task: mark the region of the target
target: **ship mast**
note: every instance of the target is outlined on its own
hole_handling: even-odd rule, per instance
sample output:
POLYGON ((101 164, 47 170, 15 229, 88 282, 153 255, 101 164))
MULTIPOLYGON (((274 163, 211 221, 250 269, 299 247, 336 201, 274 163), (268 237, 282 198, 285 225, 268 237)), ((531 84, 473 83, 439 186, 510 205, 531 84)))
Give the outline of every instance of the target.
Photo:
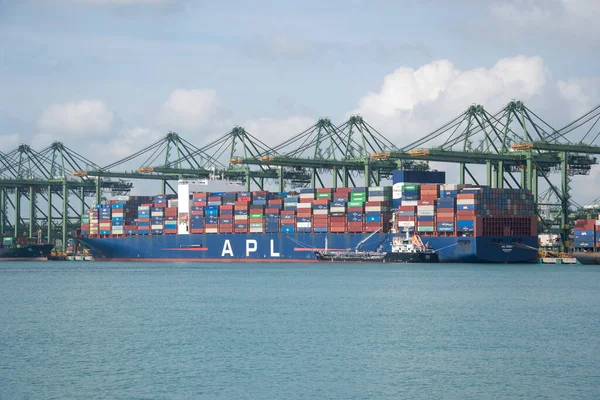
POLYGON ((358 253, 359 250, 362 245, 377 233, 383 228, 380 227, 372 233, 367 237, 359 242, 354 250, 358 253))

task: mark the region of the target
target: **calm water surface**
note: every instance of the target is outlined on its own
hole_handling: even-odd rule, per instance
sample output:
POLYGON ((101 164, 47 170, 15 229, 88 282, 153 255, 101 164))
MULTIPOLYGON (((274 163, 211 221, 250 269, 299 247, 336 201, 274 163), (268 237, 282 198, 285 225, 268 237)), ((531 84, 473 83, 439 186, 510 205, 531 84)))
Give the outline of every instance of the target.
POLYGON ((273 265, 187 264, 111 264, 66 262, 62 263, 3 263, 0 267, 0 399, 188 399, 195 398, 222 399, 497 399, 501 398, 600 399, 600 267, 584 266, 429 265, 393 266, 290 264, 273 265))

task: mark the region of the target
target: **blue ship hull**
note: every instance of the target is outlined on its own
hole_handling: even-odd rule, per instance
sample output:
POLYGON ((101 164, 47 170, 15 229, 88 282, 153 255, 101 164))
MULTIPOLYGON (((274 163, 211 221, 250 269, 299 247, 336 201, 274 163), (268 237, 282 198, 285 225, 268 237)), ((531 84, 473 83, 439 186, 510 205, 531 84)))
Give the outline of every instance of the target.
MULTIPOLYGON (((329 249, 353 249, 368 234, 356 233, 320 233, 226 234, 215 234, 168 235, 148 236, 132 236, 105 238, 80 238, 81 242, 90 248, 94 261, 140 261, 215 262, 305 262, 316 261, 314 250, 324 250, 326 235, 329 249)), ((435 250, 439 257, 440 262, 451 263, 521 263, 534 261, 537 256, 538 241, 536 236, 526 237, 422 237, 423 241, 435 250)), ((361 250, 375 250, 381 244, 384 251, 390 251, 391 234, 377 234, 361 247, 361 250)))

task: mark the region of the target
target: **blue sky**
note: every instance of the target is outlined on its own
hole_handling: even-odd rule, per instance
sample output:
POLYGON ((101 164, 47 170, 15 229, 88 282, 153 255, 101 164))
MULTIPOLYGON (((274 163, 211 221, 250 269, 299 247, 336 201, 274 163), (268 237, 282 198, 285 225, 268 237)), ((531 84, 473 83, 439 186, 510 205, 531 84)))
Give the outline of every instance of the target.
POLYGON ((0 0, 0 136, 0 150, 8 151, 22 141, 39 147, 59 139, 89 158, 116 159, 173 129, 198 145, 211 136, 223 134, 235 125, 242 125, 260 138, 287 137, 308 127, 314 119, 325 116, 339 122, 356 111, 391 139, 399 142, 428 133, 476 101, 496 110, 513 98, 520 99, 559 126, 598 103, 600 30, 596 25, 600 7, 593 0, 420 1, 304 1, 300 2, 148 0, 0 0))

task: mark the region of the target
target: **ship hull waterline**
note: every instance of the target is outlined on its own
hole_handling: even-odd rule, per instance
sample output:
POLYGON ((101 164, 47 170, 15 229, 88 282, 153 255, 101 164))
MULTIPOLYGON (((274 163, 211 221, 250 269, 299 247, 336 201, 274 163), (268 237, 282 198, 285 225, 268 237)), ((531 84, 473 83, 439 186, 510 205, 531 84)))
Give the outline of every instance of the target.
MULTIPOLYGON (((94 261, 148 261, 171 262, 317 262, 314 252, 325 250, 325 238, 327 237, 328 249, 341 251, 355 248, 358 243, 365 238, 365 233, 248 233, 230 234, 204 234, 107 237, 99 238, 83 237, 79 240, 89 247, 94 261)), ((441 263, 526 263, 535 261, 537 257, 537 237, 476 237, 432 236, 423 238, 424 242, 436 252, 441 263)), ((387 234, 377 234, 360 248, 364 251, 375 251, 380 244, 383 252, 391 251, 391 236, 387 234)))

